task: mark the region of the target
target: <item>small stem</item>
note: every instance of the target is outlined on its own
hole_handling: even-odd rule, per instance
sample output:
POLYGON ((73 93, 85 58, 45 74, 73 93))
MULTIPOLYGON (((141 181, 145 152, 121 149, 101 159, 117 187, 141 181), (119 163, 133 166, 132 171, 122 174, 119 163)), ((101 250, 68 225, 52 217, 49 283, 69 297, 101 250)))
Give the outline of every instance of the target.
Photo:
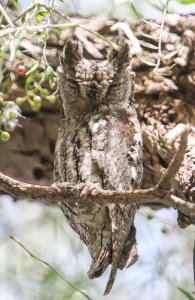
POLYGON ((195 239, 194 237, 194 241, 193 254, 193 268, 194 282, 194 286, 195 284, 195 239))
POLYGON ((79 25, 78 23, 77 27, 84 29, 86 31, 87 31, 95 36, 100 39, 104 41, 105 42, 114 49, 114 50, 119 51, 119 49, 118 45, 110 41, 105 37, 97 32, 94 31, 82 25, 79 25))
POLYGON ((53 12, 59 15, 64 18, 68 21, 71 22, 69 18, 70 17, 68 17, 60 12, 56 10, 55 9, 48 6, 49 5, 38 3, 36 3, 32 5, 24 12, 18 17, 14 20, 14 24, 15 23, 20 19, 23 17, 30 11, 37 7, 45 8, 45 9, 53 12))
POLYGON ((158 44, 158 56, 155 68, 153 69, 156 70, 159 68, 159 67, 161 63, 161 59, 162 47, 162 34, 164 26, 165 20, 166 15, 168 6, 170 0, 167 0, 165 6, 162 20, 160 28, 160 32, 158 44))
MULTIPOLYGON (((4 9, 5 11, 8 5, 9 0, 7 0, 5 4, 4 5, 4 9)), ((1 14, 0 19, 0 24, 2 27, 3 14, 1 14)))
MULTIPOLYGON (((78 27, 83 29, 89 32, 105 42, 118 52, 119 50, 119 46, 114 43, 108 40, 107 38, 100 34, 82 25, 80 25, 77 23, 64 23, 62 24, 49 24, 30 26, 26 26, 25 29, 27 31, 32 31, 49 29, 54 28, 63 28, 61 29, 68 28, 74 28, 78 27)), ((23 26, 19 26, 19 27, 12 28, 8 28, 1 31, 0 32, 0 37, 2 37, 8 34, 13 33, 21 29, 23 29, 23 26)))
POLYGON ((158 190, 170 190, 172 185, 172 183, 176 175, 180 168, 184 158, 185 152, 186 154, 188 139, 188 129, 185 125, 185 127, 182 133, 181 134, 181 138, 179 148, 177 152, 175 154, 167 169, 165 173, 157 185, 158 190))
POLYGON ((5 10, 3 6, 0 4, 0 11, 9 25, 10 25, 10 27, 14 28, 15 27, 12 21, 5 10))
POLYGON ((91 298, 85 293, 75 285, 72 283, 60 273, 53 267, 47 262, 41 259, 36 256, 31 252, 20 242, 13 237, 11 235, 10 238, 22 247, 31 257, 47 266, 49 268, 56 274, 64 281, 70 286, 78 292, 84 296, 89 300, 92 300, 92 298, 91 298))
MULTIPOLYGON (((49 66, 46 55, 47 40, 48 38, 49 30, 47 27, 45 36, 44 40, 43 53, 43 57, 45 62, 48 67, 49 67, 49 66)), ((49 15, 47 21, 47 25, 49 25, 51 20, 51 11, 53 4, 53 0, 49 0, 49 15)))
MULTIPOLYGON (((48 24, 42 25, 27 26, 26 25, 25 30, 29 31, 44 30, 48 28, 63 28, 61 29, 68 28, 73 28, 78 27, 78 24, 76 23, 72 23, 66 24, 68 23, 64 23, 62 24, 52 24, 46 25, 48 24)), ((8 34, 16 32, 18 30, 23 29, 23 26, 19 26, 19 27, 12 28, 8 28, 4 30, 0 31, 0 37, 2 37, 8 34)))

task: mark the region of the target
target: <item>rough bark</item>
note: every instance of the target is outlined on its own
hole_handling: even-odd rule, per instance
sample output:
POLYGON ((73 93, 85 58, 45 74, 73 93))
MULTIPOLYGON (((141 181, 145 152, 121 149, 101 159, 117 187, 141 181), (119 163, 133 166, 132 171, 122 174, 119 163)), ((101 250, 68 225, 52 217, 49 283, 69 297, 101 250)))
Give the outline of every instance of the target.
MULTIPOLYGON (((156 184, 166 169, 178 145, 177 141, 170 146, 167 142, 167 137, 171 139, 180 130, 176 125, 181 123, 193 125, 189 135, 189 144, 183 165, 178 174, 175 184, 175 192, 183 199, 194 202, 194 184, 195 180, 194 167, 195 156, 194 152, 195 136, 194 130, 195 122, 195 106, 194 102, 195 84, 194 76, 195 64, 194 52, 195 34, 195 16, 181 17, 175 17, 167 18, 163 35, 163 49, 170 51, 176 49, 182 42, 183 46, 174 58, 168 59, 163 59, 163 66, 170 66, 174 61, 177 65, 171 69, 169 77, 153 73, 151 68, 133 56, 132 65, 136 75, 135 95, 136 107, 142 130, 144 145, 144 175, 142 187, 146 189, 156 184)), ((28 116, 28 119, 21 120, 22 128, 17 128, 9 142, 1 142, 0 153, 0 159, 1 171, 15 178, 33 183, 48 184, 52 182, 53 160, 53 154, 58 125, 58 107, 45 103, 41 113, 31 113, 28 108, 24 108, 24 115, 28 116)), ((97 48, 88 43, 94 41, 91 34, 77 28, 76 35, 82 38, 86 52, 86 56, 92 56, 105 55, 106 44, 96 39, 97 48)), ((116 33, 110 31, 110 26, 117 22, 106 18, 87 20, 79 18, 78 21, 114 39, 116 33)), ((129 20, 130 25, 135 29, 135 36, 140 40, 151 41, 150 37, 143 37, 142 32, 150 34, 154 37, 159 34, 159 27, 153 27, 139 20, 129 20)), ((49 60, 53 66, 58 66, 57 52, 59 52, 66 39, 72 34, 72 30, 65 30, 61 35, 59 40, 51 39, 47 42, 55 49, 53 53, 48 53, 49 60)), ((153 61, 157 58, 157 50, 149 49, 143 47, 142 58, 153 61)), ((22 94, 22 83, 18 82, 20 87, 15 90, 10 90, 10 98, 22 94)), ((191 222, 184 215, 180 215, 179 224, 183 227, 191 222)), ((152 43, 156 44, 155 37, 152 43)), ((161 20, 157 20, 158 25, 161 20)))

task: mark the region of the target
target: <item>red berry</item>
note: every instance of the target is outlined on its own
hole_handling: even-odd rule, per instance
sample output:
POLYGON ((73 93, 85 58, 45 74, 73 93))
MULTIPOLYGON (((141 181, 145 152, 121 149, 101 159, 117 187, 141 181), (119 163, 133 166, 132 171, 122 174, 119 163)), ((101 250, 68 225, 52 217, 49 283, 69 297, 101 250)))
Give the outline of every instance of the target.
POLYGON ((16 69, 17 74, 21 75, 25 75, 26 71, 26 69, 24 65, 18 65, 16 69))

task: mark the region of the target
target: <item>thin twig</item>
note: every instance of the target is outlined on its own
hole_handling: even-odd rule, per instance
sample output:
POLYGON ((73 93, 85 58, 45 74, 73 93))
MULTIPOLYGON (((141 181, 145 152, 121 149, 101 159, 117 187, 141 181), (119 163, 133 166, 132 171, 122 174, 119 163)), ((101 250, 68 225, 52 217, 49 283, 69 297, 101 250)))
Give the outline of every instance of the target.
POLYGON ((170 190, 172 185, 172 183, 183 161, 185 153, 187 148, 188 134, 188 128, 186 127, 185 126, 184 130, 181 135, 180 145, 178 150, 174 156, 166 171, 164 175, 157 185, 157 188, 160 190, 170 190))
POLYGON ((69 18, 70 17, 68 17, 62 13, 54 9, 53 6, 51 9, 48 5, 41 3, 36 3, 32 5, 24 12, 18 17, 14 20, 14 23, 18 22, 17 21, 25 16, 26 16, 27 13, 37 7, 45 8, 45 9, 49 11, 52 10, 52 12, 56 13, 57 14, 65 19, 69 22, 71 22, 69 18))
POLYGON ((95 36, 100 39, 104 41, 105 42, 114 49, 114 50, 119 51, 119 46, 116 44, 112 42, 102 35, 95 31, 90 29, 83 25, 78 24, 77 28, 78 27, 81 28, 87 31, 95 36))
POLYGON ((50 269, 56 274, 64 281, 70 286, 78 292, 84 296, 89 300, 92 300, 92 298, 90 297, 75 285, 72 283, 60 273, 53 267, 47 262, 41 259, 36 256, 31 252, 20 242, 13 237, 11 235, 10 238, 22 247, 31 257, 45 265, 50 269))
POLYGON ((112 31, 121 30, 127 37, 132 43, 132 46, 130 50, 131 55, 138 54, 140 54, 142 51, 142 49, 140 45, 140 42, 136 37, 134 33, 131 29, 129 25, 125 22, 118 22, 113 25, 110 30, 112 31))
MULTIPOLYGON (((73 28, 78 27, 78 24, 76 23, 63 23, 61 24, 52 24, 46 25, 48 24, 40 25, 36 25, 26 26, 25 29, 27 31, 37 31, 44 30, 48 28, 63 28, 61 29, 68 28, 73 28)), ((23 26, 17 26, 19 27, 12 28, 8 28, 4 30, 0 31, 0 37, 2 37, 8 34, 10 34, 16 32, 18 30, 23 29, 23 26)))
MULTIPOLYGON (((4 10, 6 10, 8 5, 9 0, 7 0, 5 4, 4 5, 4 10)), ((0 26, 2 26, 3 14, 1 14, 0 19, 0 26)))
POLYGON ((194 241, 193 254, 193 270, 194 282, 194 286, 195 284, 195 239, 194 237, 194 241))
POLYGON ((161 59, 162 47, 162 36, 165 20, 165 19, 167 12, 168 5, 170 0, 167 0, 165 5, 164 10, 163 16, 160 28, 160 31, 158 45, 158 56, 155 68, 153 69, 156 70, 159 68, 159 67, 161 63, 161 59))
MULTIPOLYGON (((119 49, 118 45, 117 45, 102 35, 84 26, 77 23, 64 23, 62 24, 49 24, 39 25, 29 26, 25 26, 25 30, 28 31, 38 31, 47 29, 58 28, 64 29, 67 28, 74 28, 78 27, 83 29, 89 32, 95 36, 102 40, 110 46, 117 51, 119 51, 119 49)), ((18 26, 20 27, 11 28, 7 28, 1 31, 0 32, 0 37, 2 37, 8 34, 11 34, 21 29, 24 29, 23 26, 18 26)))
MULTIPOLYGON (((45 62, 48 67, 49 67, 49 65, 47 60, 46 53, 47 41, 49 33, 49 29, 47 27, 44 40, 43 53, 43 57, 45 62)), ((49 0, 49 15, 47 21, 47 25, 49 25, 51 20, 51 10, 53 6, 53 0, 49 0)))
POLYGON ((9 25, 10 25, 10 27, 14 28, 15 27, 12 21, 5 10, 3 6, 0 4, 0 11, 9 25))

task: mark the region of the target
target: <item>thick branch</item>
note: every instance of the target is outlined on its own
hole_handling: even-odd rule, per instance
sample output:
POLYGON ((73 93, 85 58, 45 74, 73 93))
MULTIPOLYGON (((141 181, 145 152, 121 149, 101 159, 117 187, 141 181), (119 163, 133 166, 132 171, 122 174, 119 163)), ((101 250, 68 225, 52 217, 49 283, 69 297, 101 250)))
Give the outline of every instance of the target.
POLYGON ((166 172, 159 182, 157 186, 158 190, 170 190, 172 185, 172 183, 176 175, 180 168, 184 158, 185 153, 187 148, 188 136, 188 129, 186 126, 183 128, 183 132, 181 133, 181 137, 179 149, 176 153, 173 159, 169 165, 166 171, 166 172))
MULTIPOLYGON (((172 207, 177 209, 181 212, 191 216, 195 216, 195 204, 190 203, 183 200, 173 195, 165 197, 158 194, 157 185, 155 188, 144 190, 137 190, 133 192, 129 191, 101 190, 94 189, 85 201, 89 201, 94 200, 98 204, 116 203, 117 204, 121 203, 126 204, 131 204, 135 203, 139 205, 143 205, 149 203, 158 203, 168 207, 172 207)), ((30 201, 37 201, 45 204, 52 205, 56 205, 59 201, 70 202, 77 202, 79 193, 83 190, 83 185, 79 185, 73 186, 69 184, 67 188, 67 183, 62 183, 62 188, 64 185, 68 192, 63 194, 58 187, 52 186, 45 186, 33 185, 21 182, 13 179, 0 173, 0 186, 1 190, 9 194, 17 199, 26 199, 30 201)))
POLYGON ((47 186, 34 185, 15 180, 5 175, 0 172, 0 190, 4 192, 10 194, 13 198, 18 199, 26 199, 30 201, 36 201, 49 205, 55 205, 59 200, 60 202, 60 195, 58 191, 55 187, 47 186))

